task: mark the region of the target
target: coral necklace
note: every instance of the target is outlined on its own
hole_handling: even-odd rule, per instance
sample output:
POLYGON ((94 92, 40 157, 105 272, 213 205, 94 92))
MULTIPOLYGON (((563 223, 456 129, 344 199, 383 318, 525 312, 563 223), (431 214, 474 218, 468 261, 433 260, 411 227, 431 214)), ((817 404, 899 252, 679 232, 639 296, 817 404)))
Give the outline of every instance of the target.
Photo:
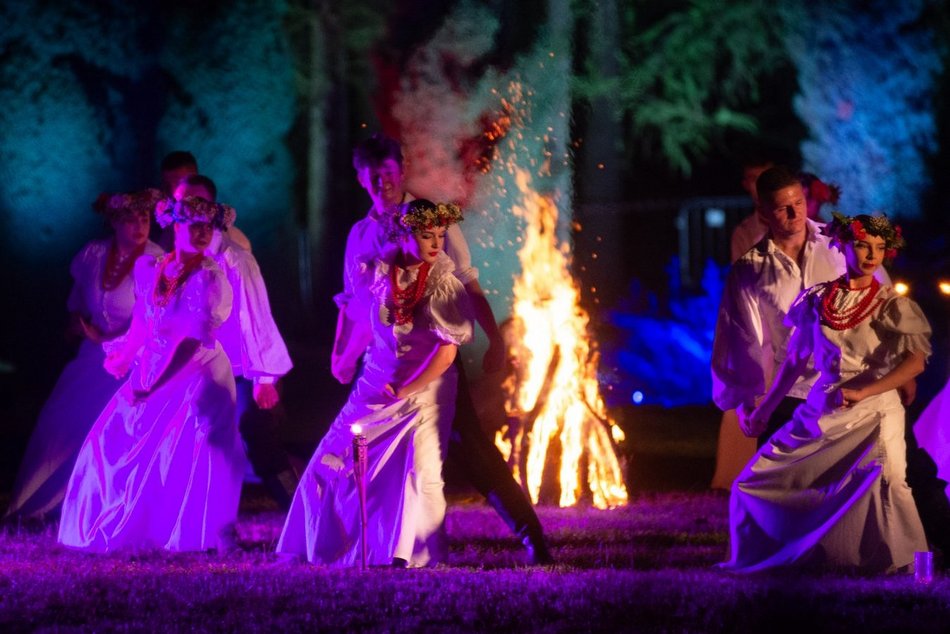
POLYGON ((398 267, 393 265, 390 270, 391 294, 394 323, 398 325, 403 325, 412 322, 414 308, 422 298, 425 291, 426 281, 432 265, 424 261, 418 268, 417 278, 404 289, 400 289, 397 282, 398 278, 398 267))
POLYGON ((201 253, 196 253, 185 260, 177 274, 172 275, 168 273, 167 269, 170 264, 178 261, 177 251, 163 257, 159 268, 157 281, 154 288, 153 297, 155 304, 159 306, 166 306, 174 294, 184 283, 193 271, 199 267, 205 256, 201 253))
POLYGON ((821 300, 820 318, 823 324, 835 330, 844 330, 852 328, 864 320, 876 309, 880 302, 874 301, 881 287, 877 279, 872 278, 871 284, 863 289, 852 289, 856 292, 863 292, 868 291, 861 300, 849 308, 839 309, 837 305, 845 292, 852 290, 847 288, 842 288, 846 283, 843 277, 836 280, 829 285, 821 300))
POLYGON ((128 274, 137 258, 144 253, 145 243, 136 247, 130 254, 123 258, 119 256, 116 242, 113 240, 110 246, 107 257, 106 264, 103 270, 101 280, 101 288, 105 291, 114 290, 128 274))

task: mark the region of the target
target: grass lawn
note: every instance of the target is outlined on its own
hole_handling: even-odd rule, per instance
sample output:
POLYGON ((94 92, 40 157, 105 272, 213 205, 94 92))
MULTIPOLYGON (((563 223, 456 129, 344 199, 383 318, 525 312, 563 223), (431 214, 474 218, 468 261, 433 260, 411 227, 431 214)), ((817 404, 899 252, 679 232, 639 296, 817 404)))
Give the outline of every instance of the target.
POLYGON ((56 545, 54 527, 38 531, 8 526, 0 536, 0 631, 325 631, 724 632, 950 632, 950 581, 942 576, 926 587, 905 576, 871 577, 827 573, 733 576, 712 568, 727 551, 726 497, 709 493, 667 493, 637 496, 627 508, 611 510, 539 508, 558 564, 544 568, 525 568, 522 553, 494 512, 473 500, 452 499, 448 521, 452 549, 448 564, 429 570, 329 569, 302 564, 277 564, 271 552, 282 525, 282 516, 251 490, 244 496, 239 527, 241 550, 226 557, 203 553, 173 554, 153 551, 99 556, 76 554, 56 545))

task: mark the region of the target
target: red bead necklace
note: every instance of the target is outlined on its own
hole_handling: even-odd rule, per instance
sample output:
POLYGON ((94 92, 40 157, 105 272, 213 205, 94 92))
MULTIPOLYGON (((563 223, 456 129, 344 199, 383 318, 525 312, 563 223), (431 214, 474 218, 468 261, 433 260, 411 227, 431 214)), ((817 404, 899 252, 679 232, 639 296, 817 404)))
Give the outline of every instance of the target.
POLYGON ((415 307, 423 297, 427 278, 431 268, 431 263, 423 262, 419 267, 416 279, 407 285, 405 289, 400 289, 397 282, 398 276, 398 267, 393 265, 390 270, 392 311, 395 325, 403 325, 412 322, 413 312, 415 307))
POLYGON ((159 306, 166 306, 171 298, 184 283, 193 271, 199 267, 205 256, 201 253, 196 253, 185 261, 177 275, 169 275, 166 270, 170 263, 175 262, 177 251, 162 257, 153 294, 154 303, 159 306))
POLYGON ((145 243, 135 248, 125 259, 119 258, 117 245, 114 239, 110 245, 107 257, 106 264, 103 270, 100 284, 103 291, 114 290, 129 273, 137 258, 144 253, 145 243))
POLYGON ((829 285, 822 298, 820 315, 822 324, 836 330, 844 330, 852 328, 868 317, 877 307, 880 302, 874 301, 881 287, 877 279, 872 278, 871 284, 863 289, 853 289, 857 292, 868 291, 864 297, 856 304, 850 308, 840 309, 836 307, 841 296, 846 292, 852 289, 842 288, 845 283, 844 278, 840 278, 829 285))

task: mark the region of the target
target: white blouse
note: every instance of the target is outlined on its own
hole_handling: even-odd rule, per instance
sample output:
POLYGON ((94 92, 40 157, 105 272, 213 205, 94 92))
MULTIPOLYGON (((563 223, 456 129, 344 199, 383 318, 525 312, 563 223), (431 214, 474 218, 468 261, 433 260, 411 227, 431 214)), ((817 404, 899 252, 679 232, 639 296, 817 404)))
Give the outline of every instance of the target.
MULTIPOLYGON (((901 362, 906 352, 917 352, 929 358, 932 350, 929 339, 932 330, 919 306, 909 298, 899 295, 889 286, 882 286, 869 307, 872 313, 851 328, 837 330, 823 323, 820 318, 821 304, 831 282, 827 282, 808 289, 802 293, 790 309, 787 318, 787 326, 796 328, 789 344, 788 357, 801 358, 813 355, 815 369, 820 373, 809 396, 810 401, 821 400, 815 404, 818 411, 831 411, 837 404, 831 400, 837 398, 837 389, 846 383, 852 388, 857 389, 871 383, 887 374, 901 362)), ((837 298, 835 309, 840 313, 856 308, 871 289, 856 290, 844 290, 837 298)))
MULTIPOLYGON (((367 271, 372 272, 376 259, 386 259, 393 246, 385 232, 385 227, 374 208, 370 209, 366 217, 355 224, 349 232, 344 256, 343 291, 335 296, 334 300, 340 308, 345 308, 347 317, 354 321, 365 318, 372 303, 372 298, 360 280, 367 271)), ((478 269, 472 266, 471 254, 466 240, 458 224, 452 224, 447 229, 445 243, 445 252, 455 265, 454 274, 464 286, 478 279, 478 269)), ((414 199, 407 195, 407 200, 414 199)))
POLYGON ((199 267, 187 277, 182 287, 173 294, 165 305, 158 303, 154 295, 160 268, 159 260, 152 256, 142 256, 137 260, 134 271, 136 299, 135 316, 145 327, 145 337, 142 347, 138 352, 138 389, 149 390, 170 364, 179 344, 186 338, 197 339, 203 346, 213 348, 216 343, 216 332, 232 311, 232 290, 225 275, 213 260, 205 257, 199 267))
POLYGON ((234 374, 262 383, 268 383, 288 373, 293 367, 288 350, 273 318, 266 288, 258 263, 251 252, 237 245, 228 237, 216 231, 215 237, 208 251, 226 275, 233 290, 234 308, 230 316, 220 328, 218 336, 232 364, 234 374))
MULTIPOLYGON (((131 273, 121 280, 115 288, 107 290, 102 288, 101 282, 113 239, 89 241, 76 255, 71 262, 70 273, 74 281, 67 303, 68 311, 79 313, 102 333, 105 339, 111 339, 124 333, 129 326, 135 301, 133 276, 131 273)), ((144 254, 157 257, 162 254, 161 248, 149 240, 145 246, 144 254)))
MULTIPOLYGON (((441 343, 459 345, 469 342, 473 335, 472 312, 467 292, 460 281, 453 275, 454 264, 446 254, 440 253, 429 272, 423 296, 414 311, 412 321, 398 325, 394 323, 389 309, 391 281, 389 264, 381 261, 377 263, 373 280, 368 286, 376 308, 370 314, 373 332, 373 342, 368 349, 363 376, 378 386, 393 381, 399 383, 409 380, 428 359, 436 345, 441 343)), ((418 269, 400 270, 397 282, 402 287, 412 283, 418 274, 418 269)))

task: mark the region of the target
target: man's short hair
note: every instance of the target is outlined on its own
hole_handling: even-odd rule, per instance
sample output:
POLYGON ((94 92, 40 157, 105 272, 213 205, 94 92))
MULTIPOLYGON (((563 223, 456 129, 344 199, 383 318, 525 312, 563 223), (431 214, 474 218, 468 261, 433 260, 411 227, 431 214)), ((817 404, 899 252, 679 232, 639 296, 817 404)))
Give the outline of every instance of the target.
POLYGON ((763 171, 756 180, 756 191, 759 201, 768 195, 790 186, 801 184, 796 173, 783 166, 776 166, 763 171))
POLYGON ((380 166, 386 159, 393 159, 401 168, 403 164, 403 156, 399 142, 381 133, 375 133, 371 137, 360 143, 353 149, 353 167, 358 170, 362 168, 380 166))
POLYGON ((194 167, 197 172, 197 161, 194 155, 190 152, 186 151, 177 150, 168 153, 162 160, 159 168, 163 172, 174 170, 184 167, 194 167))
POLYGON ((182 179, 179 183, 179 185, 185 185, 197 187, 204 187, 213 198, 208 202, 216 202, 217 194, 217 189, 215 184, 212 179, 204 175, 198 174, 190 174, 182 179))

